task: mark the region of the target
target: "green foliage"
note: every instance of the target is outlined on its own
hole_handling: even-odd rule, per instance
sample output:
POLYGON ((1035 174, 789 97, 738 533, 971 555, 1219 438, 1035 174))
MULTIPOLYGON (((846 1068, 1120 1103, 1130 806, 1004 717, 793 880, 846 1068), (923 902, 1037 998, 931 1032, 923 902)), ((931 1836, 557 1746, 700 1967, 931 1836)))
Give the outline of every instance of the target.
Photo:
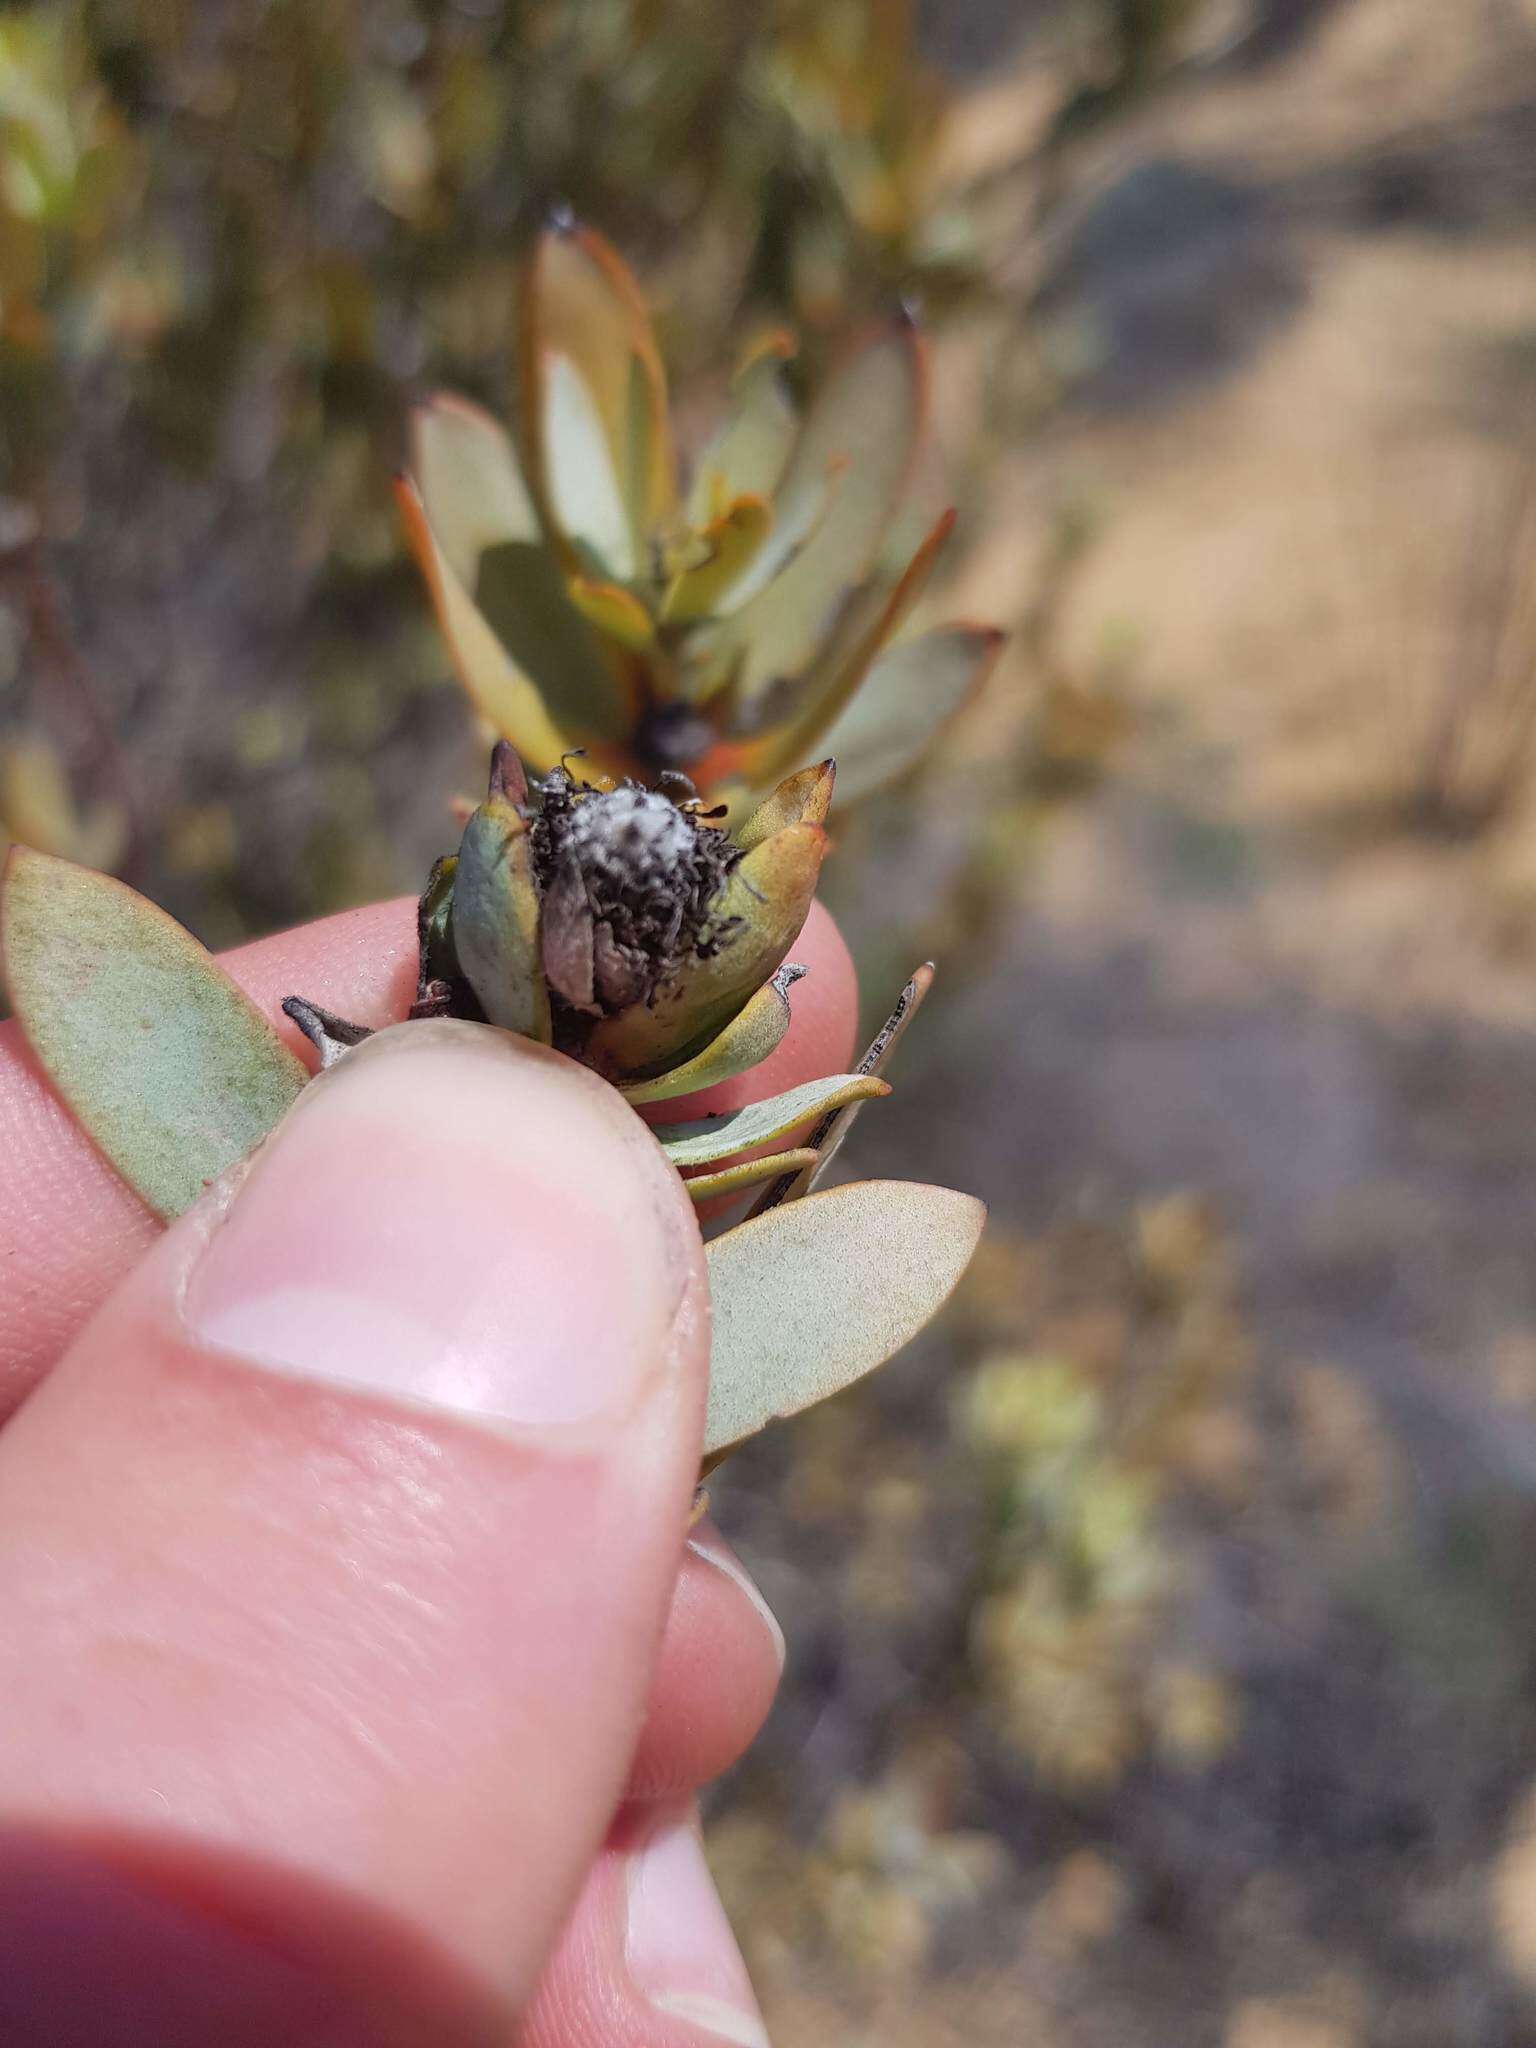
POLYGON ((163 1218, 180 1214, 217 1175, 243 1158, 295 1101, 308 1075, 245 995, 176 921, 119 882, 19 846, 8 857, 0 899, 0 935, 7 992, 33 1052, 89 1135, 137 1193, 163 1218))
POLYGON ((794 345, 777 333, 747 355, 729 407, 685 485, 675 450, 665 374, 640 286, 602 237, 564 218, 535 241, 519 294, 516 433, 467 402, 442 394, 414 413, 411 475, 398 485, 402 512, 459 680, 484 721, 543 773, 579 748, 605 775, 683 773, 739 816, 782 776, 822 752, 830 734, 859 794, 902 775, 967 701, 995 659, 1001 636, 987 627, 951 628, 887 649, 925 588, 954 523, 946 512, 916 546, 891 547, 900 508, 924 439, 930 377, 926 344, 906 314, 885 320, 838 364, 801 414, 779 374, 794 345))
POLYGON ((811 240, 821 314, 921 271, 921 157, 936 129, 939 106, 896 8, 800 7, 702 6, 695 0, 509 0, 468 10, 413 0, 287 0, 202 11, 186 0, 76 0, 9 10, 0 24, 0 336, 5 350, 0 422, 8 464, 42 461, 63 420, 29 402, 107 354, 131 361, 138 405, 184 457, 210 454, 230 396, 258 356, 276 350, 286 365, 283 438, 294 444, 349 421, 377 418, 428 359, 475 382, 501 355, 512 252, 555 198, 614 222, 633 244, 658 249, 707 217, 737 254, 737 293, 746 300, 794 304, 811 240))

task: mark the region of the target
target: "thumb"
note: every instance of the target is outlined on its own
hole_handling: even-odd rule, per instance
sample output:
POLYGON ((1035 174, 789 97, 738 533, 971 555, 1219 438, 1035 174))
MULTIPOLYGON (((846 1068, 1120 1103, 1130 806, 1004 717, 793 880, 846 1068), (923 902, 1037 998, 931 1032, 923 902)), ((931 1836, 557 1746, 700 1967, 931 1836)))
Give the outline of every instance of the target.
POLYGON ((161 1240, 0 1437, 0 2040, 60 2048, 292 2043, 294 2048, 456 2048, 500 2042, 528 1996, 620 1796, 684 1535, 701 1434, 707 1351, 706 1269, 682 1185, 619 1095, 560 1055, 473 1025, 417 1022, 382 1033, 313 1085, 234 1187, 223 1183, 161 1240))

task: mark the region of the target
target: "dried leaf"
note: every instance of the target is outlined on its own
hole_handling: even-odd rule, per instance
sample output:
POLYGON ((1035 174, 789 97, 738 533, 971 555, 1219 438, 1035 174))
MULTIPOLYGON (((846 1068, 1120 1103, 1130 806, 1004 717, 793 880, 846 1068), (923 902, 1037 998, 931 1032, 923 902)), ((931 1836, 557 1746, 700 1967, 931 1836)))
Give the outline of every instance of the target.
POLYGON ((130 1186, 163 1218, 175 1217, 195 1200, 208 1182, 247 1154, 275 1125, 309 1079, 306 1069, 251 1002, 196 940, 163 911, 116 880, 18 846, 8 860, 0 890, 0 943, 9 998, 37 1060, 85 1130, 130 1186))
POLYGON ((890 1085, 876 1078, 856 1075, 836 1075, 804 1083, 777 1096, 718 1116, 678 1125, 653 1127, 653 1133, 675 1166, 682 1167, 709 1163, 774 1140, 804 1123, 854 1101, 888 1094, 890 1085))
POLYGON ((980 1201, 952 1190, 912 1183, 864 1182, 838 1187, 747 1221, 707 1245, 714 1321, 705 1455, 721 1453, 777 1418, 792 1415, 841 1390, 895 1354, 929 1322, 953 1289, 977 1246, 986 1213, 980 1201))
MULTIPOLYGON (((844 1142, 861 1105, 857 1099, 825 1116, 805 1142, 814 1155, 811 1165, 769 1186, 752 1213, 760 1215, 784 1202, 797 1200, 809 1194, 844 1142)), ((935 972, 932 962, 922 964, 904 986, 894 1007, 857 1064, 856 1072, 863 1076, 877 1075, 883 1071, 932 986, 935 972)))

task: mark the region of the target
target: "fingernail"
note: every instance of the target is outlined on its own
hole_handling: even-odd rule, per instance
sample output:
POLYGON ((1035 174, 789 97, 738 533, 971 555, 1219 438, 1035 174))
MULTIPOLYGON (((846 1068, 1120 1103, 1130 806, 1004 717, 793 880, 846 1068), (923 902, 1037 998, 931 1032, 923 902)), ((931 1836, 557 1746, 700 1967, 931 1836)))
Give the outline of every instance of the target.
POLYGON ((762 1593, 735 1555, 711 1524, 705 1523, 688 1540, 688 1548, 700 1559, 720 1572, 737 1587, 760 1618, 771 1638, 779 1671, 783 1671, 786 1659, 786 1643, 782 1628, 762 1593))
POLYGON ((183 1313, 198 1339, 269 1368, 492 1421, 532 1425, 572 1423, 626 1410, 659 1359, 691 1267, 688 1214, 663 1158, 623 1100, 593 1075, 543 1048, 476 1025, 446 1021, 408 1023, 379 1034, 310 1086, 254 1162, 188 1281, 183 1313))
POLYGON ((688 2021, 702 2033, 744 2048, 770 2048, 746 1969, 709 1872, 696 1826, 686 1817, 663 1828, 632 1855, 628 1873, 628 1915, 625 1957, 634 1986, 657 2012, 688 2021))

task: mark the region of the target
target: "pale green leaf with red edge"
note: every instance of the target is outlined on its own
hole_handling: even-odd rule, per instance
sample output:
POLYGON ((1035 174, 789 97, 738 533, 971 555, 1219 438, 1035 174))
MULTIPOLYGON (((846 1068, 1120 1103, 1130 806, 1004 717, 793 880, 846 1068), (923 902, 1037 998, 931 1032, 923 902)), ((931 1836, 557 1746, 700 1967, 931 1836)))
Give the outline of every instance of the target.
POLYGON ((905 621, 923 593, 953 529, 954 513, 943 513, 888 589, 865 588, 825 645, 809 670, 796 682, 784 718, 759 737, 739 746, 737 771, 753 782, 768 780, 812 752, 831 752, 823 743, 824 735, 841 726, 841 715, 866 684, 887 643, 905 621))
POLYGON ((274 1127, 309 1079, 307 1069, 201 944, 163 911, 117 880, 17 846, 0 881, 0 948, 8 997, 37 1061, 85 1131, 130 1186, 164 1219, 188 1208, 210 1181, 245 1156, 274 1127))
POLYGON ((775 496, 776 518, 789 522, 798 508, 820 501, 829 473, 837 473, 837 487, 813 540, 772 582, 717 628, 712 658, 727 670, 740 669, 738 688, 747 701, 778 677, 797 675, 807 666, 827 632, 840 599, 863 579, 875 560, 908 479, 926 419, 927 366, 923 342, 909 321, 889 323, 847 358, 817 393, 775 496))
POLYGON ((876 1078, 850 1074, 830 1076, 804 1083, 780 1094, 721 1115, 682 1124, 653 1126, 653 1133, 674 1165, 682 1167, 708 1164, 781 1137, 798 1126, 849 1103, 888 1094, 890 1085, 876 1078))
POLYGON ((771 497, 779 483, 797 437, 799 421, 782 376, 783 363, 794 350, 789 336, 775 333, 743 366, 735 379, 727 412, 716 432, 699 456, 686 510, 691 525, 706 526, 724 506, 744 494, 771 497))
POLYGON ((633 529, 621 475, 615 467, 596 400, 576 365, 564 354, 550 354, 543 363, 543 444, 551 513, 560 530, 583 555, 587 550, 602 570, 621 582, 635 576, 640 566, 639 544, 633 529))
POLYGON ((603 468, 614 481, 637 559, 646 535, 669 527, 676 510, 675 458, 670 437, 665 379, 643 293, 617 252, 595 231, 564 221, 540 236, 524 269, 519 299, 518 365, 522 434, 534 494, 557 527, 558 465, 571 451, 550 444, 550 364, 564 359, 587 392, 603 446, 603 468))
POLYGON ((399 479, 395 490, 411 547, 426 581, 457 677, 476 708, 497 732, 511 741, 525 761, 544 772, 581 743, 575 734, 553 723, 539 686, 513 659, 454 570, 439 543, 416 486, 409 478, 399 479))
POLYGON ((415 409, 411 417, 411 472, 444 557, 467 590, 473 592, 481 556, 488 547, 506 541, 538 542, 539 521, 509 434, 488 412, 458 396, 440 392, 415 409))
POLYGON ((910 771, 945 727, 961 711, 989 675, 1005 639, 1000 629, 952 624, 907 640, 879 656, 832 725, 816 734, 815 745, 837 760, 839 797, 854 801, 910 771))
POLYGON ((889 1359, 925 1326, 952 1292, 976 1249, 986 1214, 980 1201, 959 1192, 915 1183, 863 1182, 841 1186, 751 1219, 708 1244, 713 1329, 705 1455, 710 1462, 775 1419, 795 1414, 836 1393, 889 1359))

